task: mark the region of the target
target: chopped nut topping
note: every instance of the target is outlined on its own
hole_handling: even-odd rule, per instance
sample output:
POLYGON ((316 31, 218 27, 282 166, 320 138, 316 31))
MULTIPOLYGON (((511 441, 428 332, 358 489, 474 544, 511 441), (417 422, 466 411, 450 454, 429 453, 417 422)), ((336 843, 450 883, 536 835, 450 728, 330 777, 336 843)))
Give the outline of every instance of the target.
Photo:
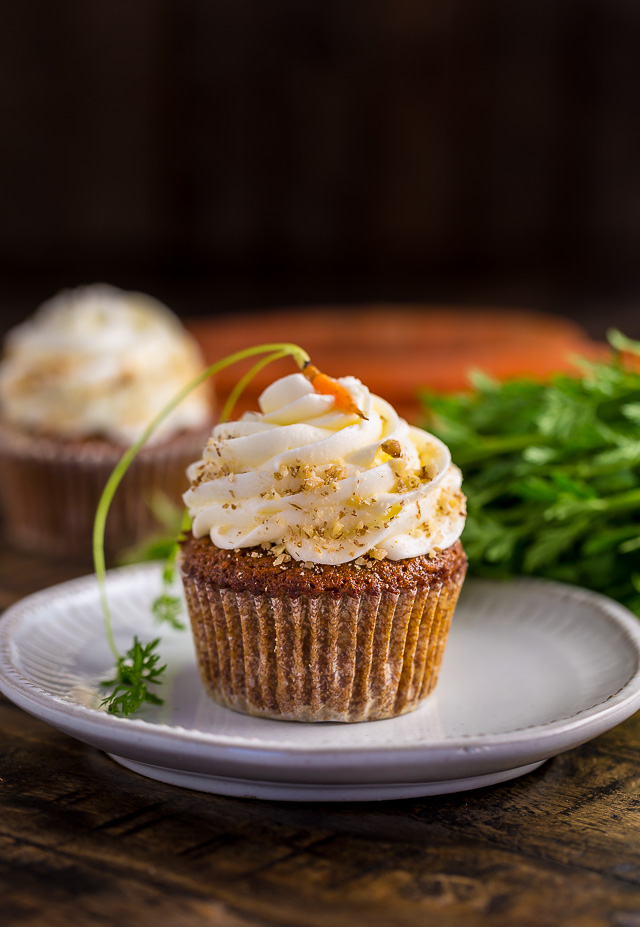
POLYGON ((399 441, 395 439, 388 439, 381 444, 382 450, 391 457, 396 458, 400 458, 402 453, 402 449, 399 441))

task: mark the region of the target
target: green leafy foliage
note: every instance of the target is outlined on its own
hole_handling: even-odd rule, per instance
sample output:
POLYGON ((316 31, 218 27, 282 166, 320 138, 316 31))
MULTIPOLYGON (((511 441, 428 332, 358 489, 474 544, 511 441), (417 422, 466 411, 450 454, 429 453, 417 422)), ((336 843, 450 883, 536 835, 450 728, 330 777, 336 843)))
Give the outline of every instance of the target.
POLYGON ((165 493, 159 490, 155 490, 148 500, 148 505, 154 517, 161 527, 161 533, 152 536, 131 547, 122 550, 118 556, 118 563, 122 565, 153 561, 168 560, 175 554, 176 538, 186 530, 184 526, 184 508, 175 504, 165 493))
POLYGON ((149 685, 160 685, 162 673, 166 670, 166 665, 158 666, 160 655, 156 652, 160 639, 158 638, 146 644, 141 644, 136 635, 132 646, 124 656, 120 656, 117 661, 115 678, 100 683, 104 687, 113 687, 111 693, 102 700, 101 707, 107 707, 109 712, 127 717, 134 712, 145 702, 158 705, 164 700, 148 689, 149 685))
POLYGON ((152 605, 152 612, 155 618, 158 623, 167 623, 177 630, 185 630, 185 624, 178 617, 182 610, 182 600, 177 596, 173 596, 163 591, 154 601, 152 605))
POLYGON ((187 511, 176 506, 164 495, 156 494, 153 500, 153 512, 169 533, 165 536, 156 536, 134 547, 128 549, 121 554, 119 559, 120 563, 127 564, 159 560, 164 562, 161 591, 152 604, 151 609, 156 621, 160 623, 167 623, 177 630, 184 630, 186 626, 179 618, 183 608, 183 601, 181 597, 172 593, 176 577, 176 562, 180 545, 191 525, 190 517, 187 511))
POLYGON ((181 597, 170 593, 176 578, 176 559, 182 534, 174 543, 163 568, 162 581, 163 585, 161 592, 152 604, 152 613, 158 623, 167 623, 177 630, 185 630, 185 624, 178 618, 184 605, 181 597))
POLYGON ((162 591, 152 604, 152 611, 157 622, 170 624, 175 629, 184 630, 186 626, 178 617, 183 607, 183 599, 179 596, 172 594, 172 590, 176 579, 176 565, 180 546, 191 526, 191 519, 188 511, 184 510, 181 514, 178 534, 174 538, 165 560, 162 575, 162 591))
POLYGON ((165 560, 170 556, 173 550, 175 542, 175 535, 162 536, 158 535, 140 543, 121 552, 118 557, 118 564, 122 565, 165 560))
POLYGON ((422 393, 427 428, 448 443, 454 461, 462 468, 469 515, 463 537, 471 572, 478 575, 503 578, 521 574, 536 575, 589 587, 619 600, 640 616, 640 366, 619 352, 640 356, 640 344, 612 331, 609 341, 615 350, 610 361, 596 363, 578 358, 579 376, 559 375, 547 384, 521 378, 501 384, 476 373, 472 379, 475 392, 453 396, 422 393))

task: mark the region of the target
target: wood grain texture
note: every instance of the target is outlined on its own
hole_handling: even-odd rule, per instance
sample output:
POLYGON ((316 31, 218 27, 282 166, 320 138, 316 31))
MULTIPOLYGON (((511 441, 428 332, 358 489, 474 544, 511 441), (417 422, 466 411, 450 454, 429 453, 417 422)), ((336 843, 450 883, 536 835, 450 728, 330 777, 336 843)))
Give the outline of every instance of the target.
MULTIPOLYGON (((585 927, 640 927, 640 715, 584 746, 552 760, 532 774, 502 785, 456 795, 378 803, 304 804, 235 799, 173 788, 124 770, 100 752, 65 736, 0 698, 0 888, 3 927, 35 927, 41 925, 215 925, 219 927, 335 927, 439 924, 443 927, 528 927, 563 924, 585 927)), ((8 602, 29 591, 80 572, 72 567, 33 561, 0 547, 0 601, 8 602)))

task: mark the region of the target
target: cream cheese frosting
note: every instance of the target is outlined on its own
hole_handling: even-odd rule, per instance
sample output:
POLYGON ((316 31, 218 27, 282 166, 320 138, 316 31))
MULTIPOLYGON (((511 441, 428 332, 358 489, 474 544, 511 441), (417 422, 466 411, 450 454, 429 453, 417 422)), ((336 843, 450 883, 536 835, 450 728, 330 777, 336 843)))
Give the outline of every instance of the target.
MULTIPOLYGON (((102 436, 127 445, 139 437, 148 424, 179 390, 202 370, 204 365, 196 342, 168 308, 145 294, 125 292, 107 285, 95 285, 62 292, 40 307, 33 317, 7 333, 5 355, 0 367, 0 404, 2 420, 24 430, 68 438, 102 436)), ((208 391, 200 389, 189 395, 159 427, 151 440, 158 442, 181 430, 204 427, 212 419, 208 391)))
POLYGON ((338 410, 331 395, 319 394, 303 374, 292 374, 273 383, 259 397, 260 412, 245 413, 238 421, 216 425, 201 458, 187 469, 192 486, 183 497, 193 519, 193 532, 196 537, 208 536, 221 549, 275 545, 297 561, 340 565, 368 554, 369 558, 398 560, 436 552, 452 545, 463 531, 466 504, 460 489, 461 475, 444 444, 430 433, 407 424, 386 401, 372 394, 356 377, 338 379, 366 418, 338 410))

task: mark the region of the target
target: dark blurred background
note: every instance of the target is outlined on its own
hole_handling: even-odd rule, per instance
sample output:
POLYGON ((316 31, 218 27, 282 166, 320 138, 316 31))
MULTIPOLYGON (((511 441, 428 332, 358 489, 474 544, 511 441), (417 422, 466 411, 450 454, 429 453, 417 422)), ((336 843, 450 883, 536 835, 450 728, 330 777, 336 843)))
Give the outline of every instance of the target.
POLYGON ((571 316, 598 338, 613 323, 640 337, 640 183, 640 3, 629 0, 242 0, 20 0, 0 8, 0 303, 5 325, 23 316, 61 287, 100 280, 153 293, 183 315, 226 314, 268 306, 389 300, 531 307, 571 316))

